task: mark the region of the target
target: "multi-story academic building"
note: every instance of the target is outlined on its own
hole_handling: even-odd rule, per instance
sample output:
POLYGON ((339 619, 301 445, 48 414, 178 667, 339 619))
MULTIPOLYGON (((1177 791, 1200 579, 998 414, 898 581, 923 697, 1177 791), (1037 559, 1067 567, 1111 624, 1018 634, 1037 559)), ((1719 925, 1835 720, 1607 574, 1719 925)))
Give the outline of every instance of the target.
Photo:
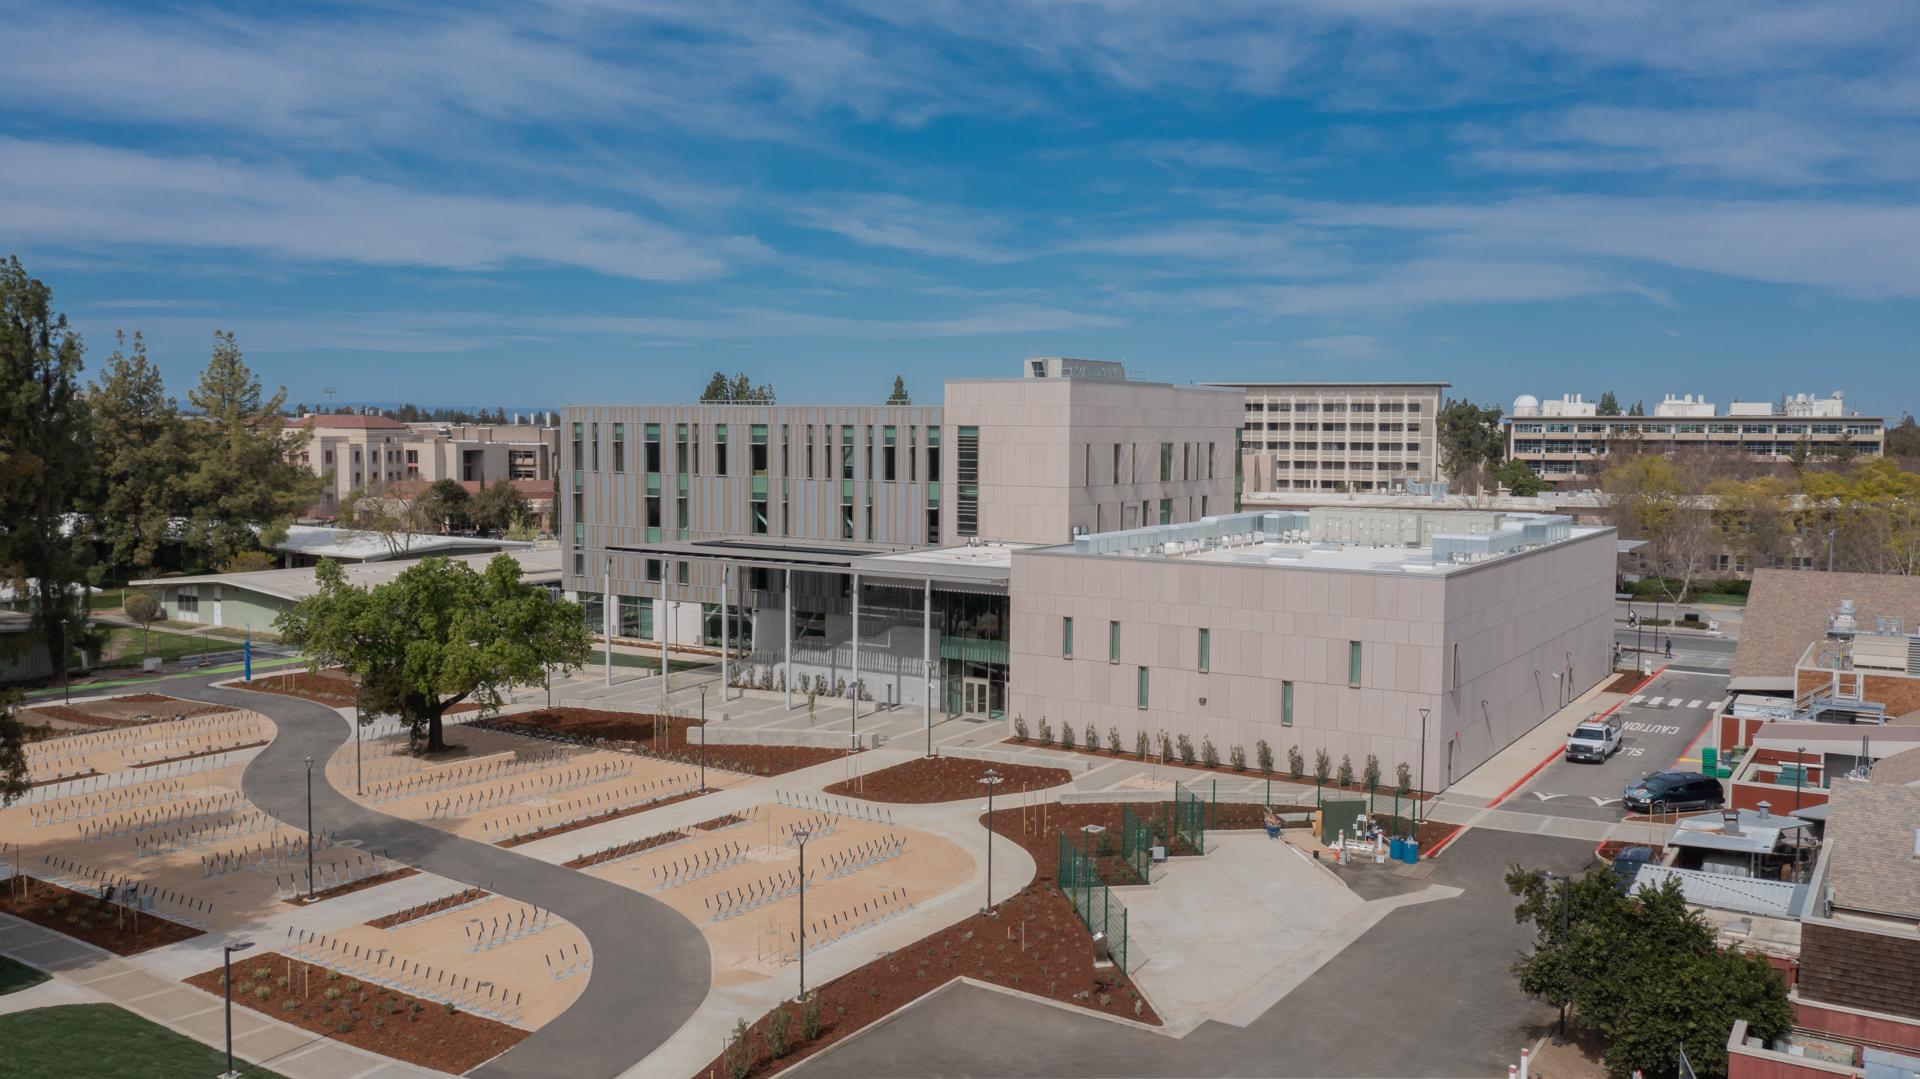
POLYGON ((1377 382, 1359 383, 1265 382, 1257 383, 1212 383, 1244 392, 1243 467, 1248 492, 1325 491, 1357 492, 1387 489, 1407 481, 1428 482, 1436 479, 1439 467, 1436 422, 1448 382, 1377 382))
POLYGON ((1508 423, 1507 455, 1524 462, 1545 480, 1561 486, 1591 487, 1617 447, 1629 452, 1715 451, 1742 454, 1754 460, 1781 465, 1801 451, 1817 456, 1843 452, 1874 457, 1884 453, 1885 418, 1849 414, 1839 391, 1827 398, 1803 393, 1774 402, 1734 402, 1723 414, 1703 396, 1669 394, 1646 416, 1598 415, 1597 404, 1574 394, 1542 401, 1529 394, 1516 398, 1508 423))
POLYGON ((1602 676, 1608 650, 1614 559, 1612 532, 1545 515, 1421 511, 1240 512, 1236 439, 1244 411, 1243 393, 1127 380, 1119 365, 1053 358, 1027 361, 1020 378, 948 381, 942 406, 577 406, 562 413, 563 588, 586 606, 589 623, 615 638, 718 651, 778 689, 843 681, 873 700, 920 707, 930 726, 937 718, 1066 723, 1182 735, 1251 750, 1256 740, 1413 763, 1424 753, 1428 782, 1461 775, 1602 676))

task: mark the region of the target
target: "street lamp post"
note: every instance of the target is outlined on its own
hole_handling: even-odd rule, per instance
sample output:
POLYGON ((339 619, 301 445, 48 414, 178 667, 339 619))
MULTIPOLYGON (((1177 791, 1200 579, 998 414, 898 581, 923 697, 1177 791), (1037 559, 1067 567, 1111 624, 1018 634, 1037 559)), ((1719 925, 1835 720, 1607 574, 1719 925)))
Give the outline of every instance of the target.
POLYGON ((249 949, 254 945, 251 941, 223 946, 225 1002, 225 1024, 226 1070, 219 1079, 238 1079, 239 1074, 234 1064, 232 1022, 232 993, 231 959, 235 953, 249 949))
POLYGON ((363 770, 361 740, 362 714, 361 702, 358 692, 356 692, 355 705, 355 736, 356 758, 356 796, 363 796, 363 770))
POLYGON ((700 760, 699 764, 700 772, 700 780, 699 789, 703 791, 707 790, 705 783, 706 755, 706 687, 704 683, 700 688, 700 760))
POLYGON ((980 781, 987 788, 987 814, 988 826, 986 888, 986 905, 982 911, 992 917, 997 913, 993 903, 992 892, 992 851, 994 831, 993 822, 993 797, 995 787, 1002 781, 1002 777, 993 769, 987 768, 980 781))
POLYGON ((798 952, 799 974, 799 992, 796 1000, 804 1000, 806 995, 805 984, 805 964, 806 940, 805 897, 806 873, 804 851, 805 845, 811 834, 810 829, 798 828, 792 834, 792 838, 798 847, 799 867, 799 941, 798 952))
POLYGON ((1807 748, 1803 745, 1796 748, 1796 758, 1795 793, 1794 811, 1796 815, 1801 807, 1801 788, 1806 766, 1805 757, 1807 748))
POLYGON ((314 839, 312 797, 312 772, 314 759, 309 756, 304 759, 306 767, 306 796, 307 826, 306 830, 308 901, 314 900, 314 839))
POLYGON ((1424 809, 1423 804, 1426 791, 1424 776, 1424 769, 1427 752, 1426 748, 1427 740, 1427 728, 1430 709, 1422 706, 1419 710, 1421 718, 1421 735, 1420 774, 1419 778, 1421 798, 1416 800, 1415 809, 1416 835, 1420 824, 1424 816, 1424 809))

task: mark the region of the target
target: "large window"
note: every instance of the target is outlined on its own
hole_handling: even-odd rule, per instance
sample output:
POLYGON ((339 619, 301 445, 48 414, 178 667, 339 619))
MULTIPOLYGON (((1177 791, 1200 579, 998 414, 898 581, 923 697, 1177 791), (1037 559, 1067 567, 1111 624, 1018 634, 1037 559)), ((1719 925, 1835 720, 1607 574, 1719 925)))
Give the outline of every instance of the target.
POLYGON ((769 435, 768 424, 753 424, 750 429, 750 474, 757 477, 765 477, 769 470, 769 435))
POLYGON ((1109 662, 1116 664, 1120 662, 1121 642, 1121 623, 1117 621, 1109 621, 1109 662))
POLYGON ((1149 668, 1141 665, 1137 670, 1137 708, 1144 710, 1148 708, 1149 696, 1149 668))
POLYGON ((626 469, 626 432, 624 423, 614 423, 613 428, 613 471, 617 473, 624 473, 626 469))
POLYGON ((1163 442, 1160 445, 1159 466, 1159 480, 1164 483, 1172 480, 1173 443, 1163 442))
POLYGON ((584 425, 578 421, 571 424, 571 434, 572 450, 571 459, 572 467, 576 470, 583 469, 584 449, 583 429, 584 425))
POLYGON ((1349 645, 1349 660, 1348 683, 1350 687, 1359 687, 1361 683, 1362 659, 1362 643, 1358 641, 1351 641, 1349 645))
POLYGON ((596 422, 591 424, 590 432, 591 436, 590 445, 591 471, 597 472, 601 470, 600 451, 600 424, 596 422))
POLYGON ((683 474, 677 477, 676 508, 676 518, 675 522, 677 538, 683 540, 690 538, 690 509, 688 492, 689 488, 689 477, 683 474))
POLYGON ((891 482, 896 480, 897 436, 897 427, 886 424, 883 428, 882 467, 882 480, 891 482))
POLYGON ((1172 500, 1168 498, 1161 498, 1158 504, 1158 523, 1163 526, 1172 523, 1172 500))
POLYGON ((957 452, 957 482, 956 525, 957 533, 962 536, 978 536, 979 460, 979 439, 977 426, 961 426, 958 431, 957 452))
POLYGON ((1282 697, 1281 706, 1283 727, 1290 727, 1294 725, 1294 683, 1289 680, 1282 682, 1282 697))
POLYGON ((929 483, 936 484, 941 480, 940 453, 941 443, 941 429, 937 427, 928 427, 926 434, 926 478, 929 483))
POLYGON ((805 426, 804 435, 805 478, 811 480, 815 478, 815 425, 809 424, 805 426))
POLYGON ((1203 673, 1210 671, 1210 630, 1202 627, 1198 632, 1198 642, 1197 669, 1203 673))
MULTIPOLYGON (((645 473, 657 475, 663 471, 662 431, 660 423, 646 423, 644 427, 643 465, 645 473)), ((624 471, 624 449, 622 445, 616 449, 616 471, 624 471)), ((625 435, 616 426, 616 438, 623 440, 625 435)))
POLYGON ((688 472, 691 461, 689 446, 688 424, 679 422, 676 426, 676 451, 675 460, 677 472, 684 475, 688 472))
POLYGON ((1073 654, 1073 619, 1065 616, 1062 620, 1062 658, 1071 659, 1073 654))
POLYGON ((726 424, 714 424, 715 475, 724 476, 728 474, 728 430, 726 424))
POLYGON ((854 478, 854 427, 850 425, 842 425, 840 436, 841 480, 850 480, 854 478))
POLYGON ((622 638, 649 640, 653 639, 653 603, 649 598, 630 596, 620 596, 618 610, 619 623, 617 633, 622 638))

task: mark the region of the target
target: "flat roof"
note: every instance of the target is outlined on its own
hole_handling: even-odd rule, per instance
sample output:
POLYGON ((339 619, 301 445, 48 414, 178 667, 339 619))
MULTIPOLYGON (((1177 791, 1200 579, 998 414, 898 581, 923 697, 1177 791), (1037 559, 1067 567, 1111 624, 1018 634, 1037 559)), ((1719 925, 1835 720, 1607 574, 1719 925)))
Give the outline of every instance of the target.
POLYGON ((978 544, 924 549, 860 559, 854 567, 864 573, 946 583, 990 583, 1003 584, 1010 579, 1013 552, 1035 548, 1036 544, 990 542, 978 544))
POLYGON ((420 557, 430 554, 482 548, 490 551, 530 548, 532 544, 524 541, 430 534, 404 534, 395 536, 391 545, 387 538, 376 533, 346 528, 292 524, 283 540, 274 546, 274 550, 319 558, 332 558, 349 561, 367 561, 420 557), (400 545, 403 549, 396 552, 392 544, 400 545))
MULTIPOLYGON (((299 567, 224 574, 154 578, 129 582, 134 587, 166 587, 185 585, 213 584, 250 591, 294 602, 317 592, 316 567, 299 567)), ((520 564, 524 580, 531 582, 558 582, 563 554, 556 544, 550 547, 529 547, 499 552, 444 556, 480 571, 494 558, 504 554, 520 564)), ((349 583, 370 588, 388 582, 419 562, 419 557, 356 563, 343 563, 342 568, 349 583)))
POLYGON ((1443 381, 1397 380, 1361 381, 1341 380, 1295 381, 1204 382, 1199 385, 1238 388, 1292 388, 1350 386, 1374 388, 1399 387, 1450 388, 1452 383, 1443 381))

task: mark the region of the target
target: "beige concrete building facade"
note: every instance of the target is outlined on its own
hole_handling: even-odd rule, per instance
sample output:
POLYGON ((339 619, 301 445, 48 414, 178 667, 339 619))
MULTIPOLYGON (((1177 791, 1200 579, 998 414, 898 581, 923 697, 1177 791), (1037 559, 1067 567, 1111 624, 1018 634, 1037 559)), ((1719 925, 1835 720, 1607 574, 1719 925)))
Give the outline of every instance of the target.
POLYGON ((413 480, 430 483, 443 479, 480 483, 513 480, 553 481, 558 453, 558 429, 534 425, 451 425, 431 423, 408 424, 384 416, 312 414, 287 425, 289 432, 307 432, 309 441, 294 454, 295 460, 326 480, 321 497, 311 511, 313 517, 332 518, 349 492, 413 480))
POLYGON ((1242 439, 1246 492, 1383 490, 1404 481, 1431 482, 1438 476, 1437 418, 1448 382, 1264 382, 1208 384, 1236 388, 1244 394, 1242 439))
POLYGON ((1212 740, 1223 761, 1237 745, 1253 760, 1257 742, 1266 740, 1283 768, 1287 747, 1298 746, 1309 762, 1320 748, 1359 767, 1375 753, 1387 777, 1401 761, 1421 772, 1422 710, 1426 709, 1425 772, 1429 788, 1442 787, 1484 761, 1605 675, 1610 658, 1615 533, 1548 516, 1402 512, 1398 531, 1425 539, 1423 546, 1362 546, 1318 539, 1364 531, 1370 523, 1344 520, 1345 510, 1323 507, 1307 513, 1248 513, 1216 524, 1218 540, 1186 538, 1182 529, 1142 529, 1135 537, 1092 537, 1074 544, 1012 552, 1010 709, 1033 727, 1043 715, 1055 726, 1116 728, 1129 748, 1137 731, 1212 740), (1461 550, 1462 544, 1495 544, 1518 528, 1524 541, 1490 553, 1461 550))

